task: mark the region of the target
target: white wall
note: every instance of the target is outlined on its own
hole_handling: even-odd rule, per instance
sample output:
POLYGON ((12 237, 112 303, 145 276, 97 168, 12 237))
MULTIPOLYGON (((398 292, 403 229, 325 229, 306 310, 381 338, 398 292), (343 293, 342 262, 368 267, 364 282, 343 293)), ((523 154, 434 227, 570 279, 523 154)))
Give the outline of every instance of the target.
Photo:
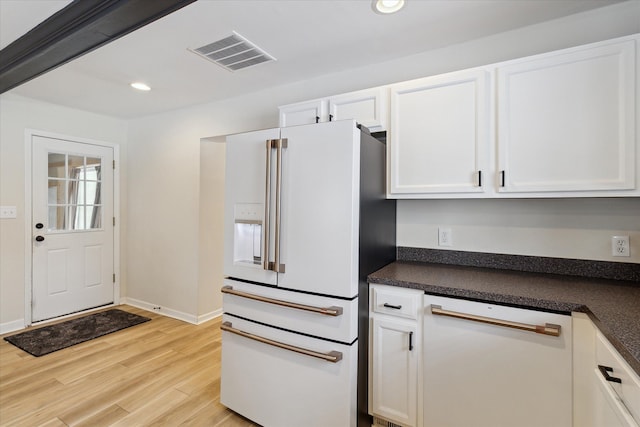
MULTIPOLYGON (((25 248, 25 201, 25 128, 61 134, 73 137, 104 141, 124 145, 127 139, 127 125, 124 121, 32 100, 7 93, 0 96, 0 205, 17 206, 17 219, 0 219, 0 331, 24 326, 25 312, 25 248)), ((122 188, 126 189, 126 169, 121 167, 122 188)), ((121 262, 122 271, 126 271, 126 251, 123 250, 121 262)), ((127 287, 123 280, 120 287, 127 287)))
POLYGON ((221 313, 222 301, 222 295, 219 291, 221 284, 221 277, 220 273, 223 269, 224 233, 224 212, 223 205, 225 174, 225 137, 202 139, 200 147, 200 192, 199 247, 198 317, 206 319, 221 313))
MULTIPOLYGON (((221 231, 204 230, 199 215, 212 207, 211 202, 199 198, 205 193, 222 203, 222 188, 219 182, 210 191, 201 187, 201 168, 222 168, 222 160, 201 145, 201 138, 277 126, 277 106, 285 104, 539 53, 640 32, 640 3, 635 0, 494 36, 360 69, 354 69, 252 94, 223 102, 208 104, 132 121, 129 136, 129 187, 128 214, 131 225, 127 238, 129 253, 128 297, 161 306, 175 314, 194 319, 220 308, 219 290, 223 274, 220 267, 198 265, 200 260, 214 259, 217 249, 213 242, 221 231)), ((632 235, 632 241, 640 243, 637 224, 638 200, 601 201, 587 200, 548 201, 544 200, 473 201, 401 201, 398 208, 398 245, 434 247, 434 230, 439 224, 450 225, 454 232, 454 249, 589 259, 603 259, 607 243, 602 238, 622 230, 632 235), (616 209, 612 216, 606 212, 607 205, 616 209), (500 229, 506 220, 508 228, 500 229)), ((637 254, 640 250, 634 242, 631 250, 637 254)), ((630 261, 639 262, 635 255, 630 261)))
POLYGON ((129 255, 127 301, 145 307, 162 307, 157 311, 195 323, 221 307, 219 292, 222 282, 222 265, 216 262, 206 265, 199 265, 200 258, 206 263, 219 256, 220 247, 216 245, 222 237, 220 217, 201 230, 200 225, 206 218, 200 218, 200 212, 207 214, 217 202, 221 211, 224 189, 220 172, 224 167, 223 151, 207 145, 215 143, 201 139, 217 135, 224 135, 248 130, 247 124, 253 128, 277 126, 277 115, 267 97, 256 100, 251 97, 243 97, 232 100, 148 117, 130 122, 128 151, 129 169, 128 219, 131 226, 126 237, 129 255), (201 148, 204 167, 203 183, 213 188, 201 188, 201 148), (200 200, 202 191, 209 198, 200 200))
POLYGON ((482 200, 399 200, 397 240, 399 246, 461 250, 466 251, 624 262, 640 263, 640 198, 598 199, 482 200), (611 254, 611 239, 613 235, 630 235, 631 258, 614 258, 611 254), (453 237, 453 247, 438 247, 438 227, 451 228, 453 237))

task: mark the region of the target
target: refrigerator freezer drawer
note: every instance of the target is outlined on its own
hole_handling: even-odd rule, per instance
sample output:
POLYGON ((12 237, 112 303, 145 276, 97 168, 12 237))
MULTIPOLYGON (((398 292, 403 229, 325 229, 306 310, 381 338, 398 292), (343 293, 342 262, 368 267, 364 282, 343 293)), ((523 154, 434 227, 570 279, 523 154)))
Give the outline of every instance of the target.
POLYGON ((349 300, 329 297, 324 297, 242 282, 225 278, 223 291, 224 295, 223 305, 225 313, 231 314, 281 328, 337 341, 347 344, 353 343, 358 336, 357 323, 357 298, 349 300))
POLYGON ((356 426, 357 344, 345 345, 288 332, 224 314, 222 323, 244 334, 223 330, 221 388, 221 403, 240 414, 266 427, 297 427, 356 426), (288 346, 308 350, 311 354, 290 350, 288 346), (329 355, 326 359, 317 355, 329 355), (339 354, 338 361, 333 357, 339 354))

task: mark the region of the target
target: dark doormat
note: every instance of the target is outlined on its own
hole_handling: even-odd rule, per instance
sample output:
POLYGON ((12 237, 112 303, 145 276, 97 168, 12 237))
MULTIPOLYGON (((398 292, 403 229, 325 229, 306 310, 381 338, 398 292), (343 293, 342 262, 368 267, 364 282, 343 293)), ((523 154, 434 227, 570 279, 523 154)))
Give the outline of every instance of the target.
POLYGON ((24 332, 4 338, 8 342, 37 357, 102 336, 151 320, 152 319, 116 309, 111 309, 106 311, 93 314, 52 325, 24 332))

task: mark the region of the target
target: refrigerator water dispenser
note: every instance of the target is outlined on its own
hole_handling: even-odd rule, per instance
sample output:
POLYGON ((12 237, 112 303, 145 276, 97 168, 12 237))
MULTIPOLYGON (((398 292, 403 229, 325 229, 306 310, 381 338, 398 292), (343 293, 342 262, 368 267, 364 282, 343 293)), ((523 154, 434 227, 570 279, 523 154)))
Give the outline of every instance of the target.
POLYGON ((234 263, 249 264, 259 266, 262 264, 262 220, 263 204, 243 203, 241 204, 236 204, 234 208, 234 263))

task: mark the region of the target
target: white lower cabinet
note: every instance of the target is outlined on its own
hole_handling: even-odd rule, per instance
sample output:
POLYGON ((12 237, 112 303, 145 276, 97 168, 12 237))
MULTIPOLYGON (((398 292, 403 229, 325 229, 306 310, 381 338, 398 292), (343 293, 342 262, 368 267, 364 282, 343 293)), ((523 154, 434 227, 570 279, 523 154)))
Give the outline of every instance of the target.
POLYGON ((369 411, 374 417, 374 425, 395 425, 411 427, 421 426, 421 405, 419 405, 422 347, 421 332, 421 313, 422 291, 378 285, 371 285, 370 329, 371 333, 370 346, 369 411))
POLYGON ((574 313, 574 329, 576 333, 574 339, 574 427, 640 427, 640 378, 622 358, 609 342, 597 329, 586 315, 581 313, 574 313))
POLYGON ((396 427, 640 427, 640 377, 584 313, 560 314, 423 294, 418 290, 371 284, 369 378, 369 413, 374 416, 374 426, 396 427))
POLYGON ((572 324, 570 316, 456 299, 425 295, 423 355, 424 353, 424 427, 570 427, 572 422, 572 324), (544 334, 558 331, 558 336, 544 334))

